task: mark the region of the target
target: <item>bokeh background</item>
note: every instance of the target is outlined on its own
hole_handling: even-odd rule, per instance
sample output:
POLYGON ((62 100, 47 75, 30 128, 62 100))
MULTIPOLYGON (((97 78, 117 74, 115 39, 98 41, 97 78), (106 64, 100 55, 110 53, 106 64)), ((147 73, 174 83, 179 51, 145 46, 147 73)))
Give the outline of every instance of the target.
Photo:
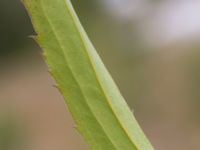
MULTIPOLYGON (((137 119, 156 150, 196 150, 200 149, 200 55, 200 0, 86 0, 82 1, 78 0, 72 0, 72 1, 81 21, 103 60, 119 87, 123 95, 134 112, 137 119)), ((0 0, 0 150, 89 150, 89 148, 74 128, 74 124, 62 97, 54 86, 53 88, 54 83, 43 60, 41 50, 33 40, 29 36, 35 34, 28 16, 20 0, 0 0)))

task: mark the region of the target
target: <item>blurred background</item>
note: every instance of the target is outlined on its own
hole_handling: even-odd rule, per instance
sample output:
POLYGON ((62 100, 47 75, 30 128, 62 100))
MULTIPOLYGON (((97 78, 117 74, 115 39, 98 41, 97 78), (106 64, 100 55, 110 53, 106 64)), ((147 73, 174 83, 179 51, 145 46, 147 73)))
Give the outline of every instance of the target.
MULTIPOLYGON (((76 0, 72 0, 75 8, 88 34, 131 108, 134 112, 137 119, 156 150, 196 150, 200 149, 200 55, 200 0, 86 0, 82 1, 76 0)), ((54 86, 54 82, 48 72, 43 60, 41 50, 33 40, 29 36, 35 34, 28 16, 20 0, 0 0, 0 115, 0 150, 7 150, 90 150, 84 142, 82 138, 74 128, 74 124, 62 97, 54 86)))

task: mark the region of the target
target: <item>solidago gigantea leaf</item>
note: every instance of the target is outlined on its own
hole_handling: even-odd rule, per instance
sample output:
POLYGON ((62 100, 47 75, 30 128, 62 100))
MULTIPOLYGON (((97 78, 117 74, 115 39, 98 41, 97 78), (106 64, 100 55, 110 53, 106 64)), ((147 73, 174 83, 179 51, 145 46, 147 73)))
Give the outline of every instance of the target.
POLYGON ((57 83, 59 88, 67 103, 79 130, 91 147, 92 150, 153 150, 151 145, 140 128, 132 113, 126 103, 98 55, 87 36, 79 21, 73 8, 69 0, 24 0, 25 5, 30 15, 37 34, 37 41, 44 50, 44 53, 51 72, 57 83))

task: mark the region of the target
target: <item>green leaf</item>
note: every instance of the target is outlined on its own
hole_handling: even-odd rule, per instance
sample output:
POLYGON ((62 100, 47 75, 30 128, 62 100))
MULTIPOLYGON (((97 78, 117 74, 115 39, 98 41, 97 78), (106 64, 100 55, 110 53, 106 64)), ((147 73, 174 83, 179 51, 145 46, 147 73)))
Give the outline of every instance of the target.
POLYGON ((105 67, 83 29, 69 0, 23 0, 32 19, 33 24, 38 35, 36 38, 41 47, 43 48, 45 56, 51 72, 58 85, 59 88, 67 103, 79 130, 91 147, 92 150, 153 150, 151 145, 143 133, 133 115, 105 67))

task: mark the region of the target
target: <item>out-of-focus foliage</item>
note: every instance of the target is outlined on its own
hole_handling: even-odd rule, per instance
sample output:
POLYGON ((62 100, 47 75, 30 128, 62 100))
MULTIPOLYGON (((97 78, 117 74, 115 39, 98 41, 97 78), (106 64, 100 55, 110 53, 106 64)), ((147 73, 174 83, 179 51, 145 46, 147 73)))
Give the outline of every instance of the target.
POLYGON ((27 16, 19 0, 1 0, 0 3, 0 34, 1 32, 0 41, 0 56, 1 58, 6 55, 13 53, 19 53, 19 51, 23 49, 28 45, 31 43, 29 42, 31 41, 27 40, 27 36, 31 31, 32 33, 32 27, 31 29, 30 23, 27 22, 27 16))
POLYGON ((19 130, 18 126, 17 126, 15 118, 11 118, 11 117, 6 115, 2 117, 2 113, 0 119, 0 149, 3 150, 20 150, 22 149, 21 145, 22 139, 22 134, 21 130, 19 130))

